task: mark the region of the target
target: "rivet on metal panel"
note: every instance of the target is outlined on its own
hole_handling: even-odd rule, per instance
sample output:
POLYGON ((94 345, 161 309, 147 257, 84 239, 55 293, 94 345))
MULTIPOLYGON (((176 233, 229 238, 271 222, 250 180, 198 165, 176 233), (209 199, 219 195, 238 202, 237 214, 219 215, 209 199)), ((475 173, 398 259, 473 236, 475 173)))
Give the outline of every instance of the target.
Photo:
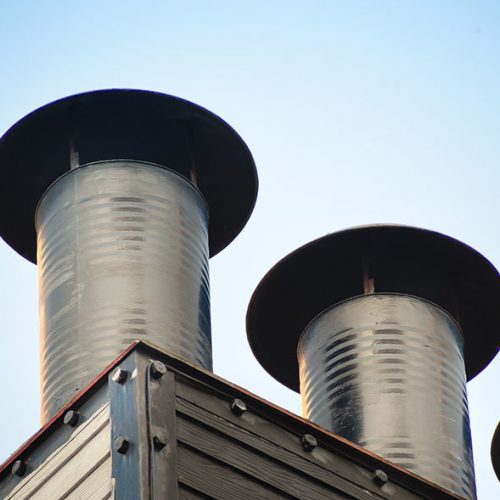
POLYGON ((312 451, 313 449, 317 447, 318 443, 316 438, 310 434, 306 434, 302 436, 301 442, 304 449, 304 450, 308 451, 312 451))
POLYGON ((152 378, 156 380, 160 379, 167 371, 166 366, 162 363, 158 361, 153 361, 150 366, 150 373, 152 378))
POLYGON ((121 454, 126 454, 130 444, 127 438, 120 436, 118 436, 114 441, 114 447, 115 451, 121 454))
POLYGON ((114 372, 112 376, 112 380, 117 383, 122 384, 124 384, 126 380, 128 375, 127 371, 120 368, 117 368, 114 372))
POLYGON ((158 431, 153 437, 153 445, 155 449, 159 451, 160 450, 164 448, 167 444, 168 440, 167 441, 167 437, 164 432, 158 431))
POLYGON ((388 482, 388 478, 387 474, 383 471, 379 469, 378 469, 374 472, 373 481, 377 486, 382 486, 388 482))
POLYGON ((63 420, 64 424, 69 426, 74 427, 77 425, 80 416, 78 412, 74 410, 70 410, 65 413, 63 420))
POLYGON ((16 476, 21 477, 26 473, 27 467, 26 463, 20 460, 16 460, 13 465, 11 470, 11 474, 16 476))
POLYGON ((235 398, 232 402, 230 406, 231 412, 237 416, 240 416, 247 411, 247 406, 245 402, 240 399, 235 398))

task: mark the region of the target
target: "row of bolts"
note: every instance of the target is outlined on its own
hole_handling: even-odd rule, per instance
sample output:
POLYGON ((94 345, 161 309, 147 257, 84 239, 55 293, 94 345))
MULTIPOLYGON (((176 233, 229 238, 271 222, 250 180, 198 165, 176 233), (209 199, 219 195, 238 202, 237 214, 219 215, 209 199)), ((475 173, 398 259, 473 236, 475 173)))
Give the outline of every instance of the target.
MULTIPOLYGON (((123 455, 127 453, 131 442, 125 436, 119 436, 114 439, 113 447, 116 452, 123 455)), ((157 361, 153 361, 150 366, 150 375, 153 380, 159 380, 167 371, 166 366, 161 362, 157 361)), ((246 403, 242 400, 236 397, 230 404, 230 411, 238 417, 243 415, 248 409, 246 403)), ((310 452, 314 450, 318 444, 317 440, 313 435, 306 433, 301 438, 301 443, 304 450, 310 452)), ((77 410, 69 410, 64 414, 63 423, 71 427, 76 427, 79 421, 80 415, 77 410)), ((22 477, 26 474, 27 468, 27 463, 21 460, 16 460, 13 465, 11 471, 12 475, 22 477)), ((127 381, 128 375, 128 371, 121 368, 117 368, 112 375, 112 381, 116 383, 123 384, 127 381)), ((388 482, 388 475, 382 470, 378 469, 374 471, 373 479, 374 483, 381 487, 388 482)), ((161 433, 157 433, 152 440, 154 448, 158 451, 162 450, 167 444, 167 437, 161 433)))

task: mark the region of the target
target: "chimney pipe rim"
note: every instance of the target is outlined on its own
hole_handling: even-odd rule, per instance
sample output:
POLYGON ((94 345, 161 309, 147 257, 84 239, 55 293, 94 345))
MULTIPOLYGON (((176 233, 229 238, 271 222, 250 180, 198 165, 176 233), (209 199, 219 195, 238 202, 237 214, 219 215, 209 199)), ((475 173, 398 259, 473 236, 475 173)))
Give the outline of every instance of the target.
POLYGON ((305 328, 316 315, 334 304, 363 294, 363 259, 372 259, 376 292, 412 295, 438 305, 458 322, 465 339, 465 362, 468 381, 480 373, 497 354, 500 333, 500 276, 494 266, 480 253, 458 240, 435 231, 408 226, 385 224, 376 224, 351 228, 329 234, 306 244, 287 255, 271 268, 258 285, 251 298, 246 317, 247 335, 250 346, 258 361, 269 374, 292 390, 299 391, 298 363, 296 353, 298 342, 305 328), (402 276, 402 269, 410 273, 402 276))
MULTIPOLYGON (((189 185, 190 189, 194 189, 200 197, 209 215, 209 206, 203 194, 196 185, 195 185, 186 178, 170 167, 150 162, 125 159, 115 159, 113 160, 102 160, 80 165, 78 168, 79 169, 103 166, 107 166, 110 164, 116 164, 117 167, 132 166, 140 166, 156 168, 168 171, 181 179, 181 181, 189 185)), ((41 202, 54 185, 62 178, 72 173, 75 169, 65 172, 50 184, 41 196, 35 210, 34 218, 35 224, 35 228, 38 232, 38 213, 41 202)))
POLYGON ((379 293, 362 294, 348 298, 327 307, 314 316, 305 327, 298 340, 296 354, 298 354, 300 350, 300 346, 303 341, 305 332, 318 320, 330 311, 349 302, 357 300, 367 296, 372 297, 392 297, 399 298, 397 297, 412 299, 417 299, 432 306, 438 310, 450 320, 456 327, 461 336, 461 340, 464 340, 459 322, 447 311, 439 305, 431 301, 414 295, 391 292, 377 292, 379 293))

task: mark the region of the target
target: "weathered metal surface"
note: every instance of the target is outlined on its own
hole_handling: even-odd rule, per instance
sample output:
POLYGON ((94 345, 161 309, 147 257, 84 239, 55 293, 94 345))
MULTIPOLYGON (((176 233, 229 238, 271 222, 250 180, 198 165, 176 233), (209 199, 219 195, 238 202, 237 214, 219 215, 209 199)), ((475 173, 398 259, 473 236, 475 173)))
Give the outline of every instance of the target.
POLYGON ((465 498, 475 498, 474 472, 467 400, 462 335, 456 322, 443 310, 426 301, 410 296, 382 294, 373 294, 347 300, 328 309, 315 318, 304 331, 298 347, 303 415, 312 421, 465 498))
POLYGON ((176 402, 174 373, 167 370, 166 366, 160 361, 153 361, 149 366, 149 375, 147 381, 147 415, 148 419, 151 487, 151 496, 155 499, 174 499, 178 497, 177 432, 177 425, 175 409, 176 402))
POLYGON ((191 362, 208 369, 212 366, 211 348, 208 262, 208 213, 203 198, 193 185, 172 171, 145 162, 114 161, 97 163, 75 169, 55 182, 42 198, 37 213, 38 252, 41 332, 42 419, 45 423, 73 395, 135 339, 149 340, 191 362))
POLYGON ((174 376, 161 361, 149 359, 134 352, 109 375, 112 426, 111 439, 114 446, 112 457, 112 474, 115 487, 115 497, 121 499, 139 500, 144 499, 174 499, 178 497, 176 420, 175 413, 175 391, 174 376), (113 376, 118 370, 127 373, 127 378, 120 380, 113 376))
POLYGON ((184 499, 207 498, 345 498, 372 500, 379 498, 450 500, 457 497, 341 437, 265 401, 209 372, 143 343, 136 343, 123 354, 78 398, 62 410, 54 421, 16 454, 0 470, 0 498, 6 497, 22 482, 37 474, 50 454, 63 448, 74 433, 88 422, 97 409, 89 415, 94 399, 102 406, 103 389, 110 402, 111 432, 108 425, 107 447, 111 452, 111 467, 95 464, 91 483, 78 475, 86 469, 74 471, 75 477, 80 483, 72 492, 73 497, 92 498, 92 491, 98 492, 102 482, 114 485, 114 497, 120 499, 179 498, 184 499), (19 478, 5 473, 18 458, 26 462, 29 469, 25 478, 19 478), (70 409, 80 414, 76 429, 64 424, 63 417, 70 409), (114 377, 117 369, 123 370, 125 377, 114 377), (122 448, 123 440, 128 441, 128 447, 122 448), (305 448, 304 442, 317 444, 305 448), (117 437, 122 439, 115 448, 117 437))
POLYGON ((219 478, 225 477, 226 470, 232 471, 227 484, 220 484, 219 490, 206 490, 216 497, 225 498, 225 488, 232 487, 233 481, 240 476, 245 484, 250 479, 254 484, 249 487, 255 498, 265 498, 269 488, 282 495, 303 498, 328 498, 345 497, 360 499, 389 498, 408 499, 412 498, 449 499, 458 497, 411 475, 400 468, 313 424, 290 414, 234 386, 226 386, 212 376, 211 390, 207 390, 206 381, 199 379, 185 379, 185 372, 176 374, 177 414, 177 426, 179 454, 179 485, 181 493, 185 488, 203 492, 204 476, 212 489, 218 487, 208 478, 213 473, 219 478), (248 410, 238 416, 232 412, 232 402, 235 397, 245 402, 248 410), (303 446, 303 437, 308 433, 317 440, 317 446, 306 451, 303 446), (388 475, 388 482, 378 485, 375 477, 377 469, 388 475), (200 470, 197 474, 186 468, 189 461, 195 461, 200 470), (290 491, 291 484, 295 487, 294 491, 290 491))
POLYGON ((26 499, 43 500, 61 498, 69 499, 88 498, 104 499, 110 497, 112 492, 110 448, 110 431, 109 404, 99 410, 87 421, 75 430, 70 439, 46 458, 42 464, 15 487, 4 499, 9 500, 17 500, 26 499))
POLYGON ((22 481, 37 471, 54 452, 65 445, 72 437, 76 430, 91 418, 109 401, 105 377, 101 376, 93 382, 90 386, 71 401, 47 424, 20 446, 0 467, 0 498, 4 498, 22 481), (79 419, 76 427, 72 427, 63 423, 64 414, 74 409, 78 411, 79 419), (18 460, 24 462, 27 466, 25 474, 21 478, 10 473, 14 464, 18 460))
POLYGON ((110 404, 111 432, 110 439, 112 446, 111 458, 112 462, 112 474, 115 498, 122 500, 145 500, 150 498, 150 481, 149 440, 146 387, 149 361, 134 351, 108 376, 110 404), (127 374, 126 379, 121 381, 113 380, 113 375, 117 370, 121 370, 127 374))
MULTIPOLYGON (((195 488, 201 479, 211 488, 206 491, 211 495, 217 497, 224 497, 229 486, 234 489, 233 498, 289 498, 312 499, 345 498, 349 496, 340 488, 316 482, 299 468, 295 469, 286 463, 280 463, 273 454, 273 448, 237 426, 224 425, 224 421, 218 422, 216 417, 187 403, 181 403, 178 407, 179 469, 179 482, 195 488), (229 466, 234 476, 228 481, 221 481, 220 478, 229 466), (196 470, 196 478, 192 478, 196 470)), ((359 499, 374 498, 358 489, 359 499)))
MULTIPOLYGON (((179 449, 179 479, 181 491, 186 489, 195 490, 205 498, 216 499, 230 499, 253 500, 260 498, 272 500, 291 498, 301 498, 275 490, 267 485, 265 481, 256 481, 254 472, 253 477, 249 477, 242 471, 229 466, 225 461, 226 457, 222 455, 223 461, 221 462, 212 456, 208 456, 204 453, 199 453, 197 449, 181 445, 179 449)), ((201 444, 207 444, 205 439, 201 444)), ((333 495, 329 498, 339 498, 333 495)), ((324 498, 311 496, 310 498, 324 498)))

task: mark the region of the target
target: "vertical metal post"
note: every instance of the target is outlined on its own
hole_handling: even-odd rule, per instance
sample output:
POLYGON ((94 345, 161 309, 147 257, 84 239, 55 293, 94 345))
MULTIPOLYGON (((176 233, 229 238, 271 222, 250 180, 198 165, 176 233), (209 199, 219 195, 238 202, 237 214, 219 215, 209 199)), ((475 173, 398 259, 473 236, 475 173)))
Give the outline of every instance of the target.
POLYGON ((176 406, 175 383, 175 374, 167 369, 160 361, 153 361, 149 366, 149 373, 147 385, 149 442, 150 446, 150 473, 152 498, 159 499, 176 499, 178 495, 177 460, 176 406))
POLYGON ((112 474, 116 498, 122 500, 176 499, 178 489, 175 385, 173 372, 169 371, 163 363, 151 360, 139 352, 132 352, 110 375, 110 408, 112 431, 111 441, 112 449, 112 474))
POLYGON ((150 500, 150 477, 149 454, 148 425, 146 399, 146 388, 148 368, 148 361, 134 351, 109 375, 110 414, 111 420, 112 478, 114 486, 114 495, 116 499, 125 500, 150 500))

